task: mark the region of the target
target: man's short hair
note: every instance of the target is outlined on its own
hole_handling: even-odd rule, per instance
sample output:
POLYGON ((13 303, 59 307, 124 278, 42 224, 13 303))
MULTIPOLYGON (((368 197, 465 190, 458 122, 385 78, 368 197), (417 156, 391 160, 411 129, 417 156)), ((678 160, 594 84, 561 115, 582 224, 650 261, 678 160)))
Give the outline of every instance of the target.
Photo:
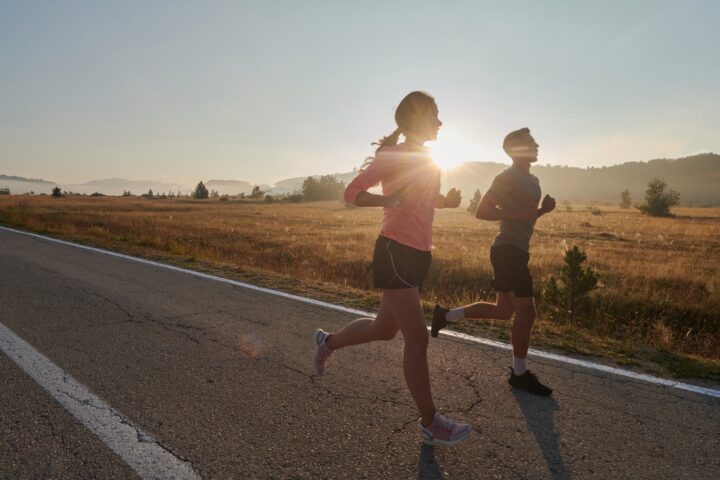
POLYGON ((530 135, 530 130, 526 127, 514 131, 508 134, 505 138, 503 142, 503 148, 506 153, 511 156, 511 151, 515 148, 519 146, 525 146, 530 135))

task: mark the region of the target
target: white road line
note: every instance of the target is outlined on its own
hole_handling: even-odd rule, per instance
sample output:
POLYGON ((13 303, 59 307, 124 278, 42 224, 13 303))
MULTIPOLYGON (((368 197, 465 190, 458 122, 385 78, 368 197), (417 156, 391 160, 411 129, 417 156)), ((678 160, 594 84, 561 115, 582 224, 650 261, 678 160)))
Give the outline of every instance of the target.
POLYGON ((169 479, 195 480, 201 478, 193 469, 190 464, 179 459, 160 445, 150 436, 64 371, 1 323, 0 324, 0 350, 19 366, 82 424, 97 436, 116 453, 143 479, 169 479))
MULTIPOLYGON (((366 317, 374 318, 374 313, 346 307, 251 284, 179 267, 94 247, 88 246, 33 233, 0 226, 1 230, 12 232, 95 252, 184 273, 199 277, 277 296, 334 310, 366 317)), ((612 374, 636 380, 687 391, 720 399, 720 390, 688 384, 587 361, 530 348, 529 354, 536 357, 552 360, 563 363, 612 374)), ((511 349, 510 345, 502 342, 469 335, 458 332, 443 330, 440 334, 451 337, 507 350, 511 349)))

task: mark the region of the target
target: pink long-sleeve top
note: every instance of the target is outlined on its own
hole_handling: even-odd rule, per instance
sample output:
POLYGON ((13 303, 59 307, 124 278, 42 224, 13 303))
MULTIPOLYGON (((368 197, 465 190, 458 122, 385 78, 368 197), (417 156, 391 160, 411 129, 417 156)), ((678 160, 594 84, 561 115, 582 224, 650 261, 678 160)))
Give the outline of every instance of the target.
POLYGON ((418 151, 402 145, 384 147, 378 151, 373 162, 348 184, 343 197, 347 203, 355 204, 355 200, 359 192, 366 191, 380 183, 383 195, 392 195, 404 189, 405 201, 398 207, 393 208, 385 207, 382 226, 380 234, 407 246, 424 251, 430 251, 432 247, 432 226, 436 201, 440 192, 440 169, 434 162, 426 150, 418 151))

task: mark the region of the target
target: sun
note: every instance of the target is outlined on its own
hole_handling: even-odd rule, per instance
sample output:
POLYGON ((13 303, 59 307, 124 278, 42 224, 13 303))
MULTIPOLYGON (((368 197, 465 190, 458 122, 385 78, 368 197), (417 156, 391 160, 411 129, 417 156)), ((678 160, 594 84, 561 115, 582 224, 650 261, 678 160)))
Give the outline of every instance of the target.
POLYGON ((434 162, 444 170, 450 170, 460 165, 465 162, 478 161, 482 160, 483 151, 483 147, 470 141, 466 137, 454 132, 442 130, 437 140, 427 144, 431 149, 434 162))

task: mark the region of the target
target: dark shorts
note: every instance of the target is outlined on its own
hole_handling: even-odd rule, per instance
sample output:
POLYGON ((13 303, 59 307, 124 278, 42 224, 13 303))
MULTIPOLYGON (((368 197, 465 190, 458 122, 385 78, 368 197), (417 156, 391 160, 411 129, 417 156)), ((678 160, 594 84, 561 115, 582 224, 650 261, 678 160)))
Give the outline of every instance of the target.
POLYGON ((381 235, 376 241, 373 259, 374 288, 385 289, 395 289, 416 288, 420 289, 429 269, 431 262, 431 252, 418 250, 381 235))
POLYGON ((494 273, 494 285, 497 292, 512 292, 518 297, 533 297, 533 280, 528 267, 530 253, 514 245, 500 245, 491 247, 490 254, 490 258, 494 273))

